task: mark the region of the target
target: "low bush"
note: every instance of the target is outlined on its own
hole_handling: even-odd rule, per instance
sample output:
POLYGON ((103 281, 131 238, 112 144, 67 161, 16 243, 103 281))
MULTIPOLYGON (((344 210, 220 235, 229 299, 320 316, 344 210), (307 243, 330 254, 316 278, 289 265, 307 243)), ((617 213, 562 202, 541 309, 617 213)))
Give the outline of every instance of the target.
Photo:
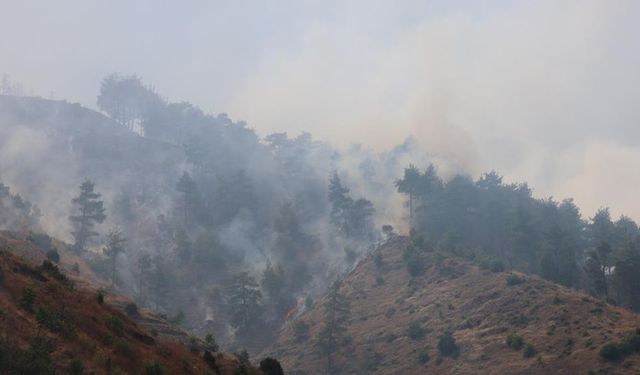
POLYGON ((105 295, 104 291, 100 290, 99 290, 97 294, 97 301, 99 304, 103 304, 104 302, 105 295))
POLYGON ((520 350, 522 349, 524 345, 524 341, 522 337, 516 334, 509 334, 506 338, 505 342, 508 347, 514 350, 520 350))
POLYGON ((425 331, 420 322, 416 321, 414 321, 409 324, 407 332, 410 338, 415 340, 423 338, 425 334, 425 331))
POLYGON ((47 259, 54 263, 58 264, 60 260, 60 256, 56 249, 55 248, 53 249, 48 251, 46 254, 47 259))
POLYGON ((28 238, 28 240, 40 248, 43 252, 47 253, 49 251, 53 249, 52 238, 45 234, 39 234, 31 233, 28 238))
POLYGON ((629 355, 635 352, 640 352, 640 328, 638 328, 634 331, 625 336, 621 342, 615 343, 609 343, 603 346, 600 351, 600 356, 605 359, 611 361, 616 361, 620 360, 629 355))
POLYGON ((121 337, 124 332, 124 329, 122 320, 118 317, 114 315, 113 315, 108 318, 107 317, 106 324, 107 328, 114 334, 121 337))
POLYGON ((506 279, 506 282, 508 286, 512 286, 524 283, 525 281, 523 278, 515 274, 509 274, 506 279))
POLYGON ((71 375, 83 375, 84 371, 84 367, 82 362, 78 359, 73 359, 70 364, 70 371, 71 375))
POLYGON ((425 263, 423 259, 419 254, 411 255, 407 260, 406 266, 410 275, 414 277, 419 276, 423 274, 425 270, 425 263))
POLYGON ((216 359, 209 351, 205 351, 203 355, 203 359, 210 369, 216 373, 219 373, 219 367, 218 367, 216 359))
POLYGON ((164 375, 165 373, 165 369, 157 360, 147 364, 145 368, 145 374, 148 375, 164 375))
POLYGON ((205 341, 207 345, 207 349, 212 352, 216 352, 219 350, 219 346, 216 341, 213 335, 211 334, 207 334, 205 337, 205 341))
POLYGON ((24 288, 21 296, 19 300, 18 301, 19 306, 28 311, 33 311, 33 305, 36 296, 34 290, 29 287, 25 287, 27 288, 24 288))
POLYGON ((453 336, 451 332, 445 331, 439 338, 438 345, 437 345, 439 352, 444 356, 456 358, 459 353, 459 349, 453 336))
POLYGON ((423 365, 427 363, 430 359, 430 357, 426 349, 422 349, 418 354, 417 360, 419 364, 423 365))
POLYGON ((620 350, 620 346, 616 343, 610 343, 603 346, 600 351, 600 356, 609 361, 617 361, 621 359, 622 359, 623 355, 622 351, 620 350))
POLYGON ((268 357, 260 361, 260 370, 266 375, 284 375, 284 371, 278 360, 270 357, 268 357))
POLYGON ((523 354, 524 357, 527 358, 533 357, 536 353, 536 350, 532 343, 527 343, 524 349, 523 354))
POLYGON ((45 273, 49 275, 55 279, 65 284, 69 284, 70 282, 67 277, 60 269, 60 268, 49 260, 44 260, 42 264, 38 267, 38 271, 45 273))
POLYGON ((127 304, 126 305, 124 309, 124 310, 127 315, 131 317, 135 317, 139 316, 139 313, 137 305, 134 303, 132 302, 127 304))

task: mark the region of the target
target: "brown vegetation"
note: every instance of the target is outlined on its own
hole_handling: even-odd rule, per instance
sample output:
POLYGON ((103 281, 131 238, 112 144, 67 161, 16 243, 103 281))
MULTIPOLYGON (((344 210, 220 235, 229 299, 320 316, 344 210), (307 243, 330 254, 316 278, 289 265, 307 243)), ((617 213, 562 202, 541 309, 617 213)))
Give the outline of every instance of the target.
MULTIPOLYGON (((423 249, 425 272, 419 276, 411 276, 401 255, 410 241, 403 237, 391 241, 359 264, 344 280, 340 291, 351 304, 351 317, 346 334, 349 338, 335 356, 335 362, 344 374, 426 374, 544 374, 557 373, 578 374, 599 373, 616 374, 640 372, 639 354, 632 354, 619 361, 606 361, 600 354, 600 349, 608 343, 618 342, 640 325, 640 316, 622 308, 613 306, 580 292, 560 286, 537 277, 517 273, 518 283, 510 273, 482 270, 468 262, 423 249), (452 343, 446 332, 452 333, 458 351, 445 356, 440 349, 452 343), (376 283, 376 276, 384 277, 384 283, 376 283)), ((264 352, 280 359, 286 372, 311 375, 324 373, 323 361, 314 347, 315 338, 322 327, 323 300, 319 300, 317 304, 298 319, 309 324, 309 339, 305 341, 296 340, 293 324, 283 329, 277 342, 264 352)))

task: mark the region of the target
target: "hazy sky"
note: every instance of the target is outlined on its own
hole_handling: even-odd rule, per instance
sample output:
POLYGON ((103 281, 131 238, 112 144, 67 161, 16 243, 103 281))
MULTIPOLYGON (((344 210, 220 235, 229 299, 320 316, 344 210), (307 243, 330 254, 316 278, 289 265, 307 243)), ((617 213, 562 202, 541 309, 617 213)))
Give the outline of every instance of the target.
POLYGON ((188 100, 212 112, 227 112, 232 118, 245 120, 259 132, 286 131, 293 134, 305 130, 340 147, 355 141, 383 150, 413 134, 427 149, 446 155, 462 165, 473 175, 494 167, 510 180, 528 180, 538 196, 574 197, 588 217, 602 204, 610 205, 616 215, 623 211, 640 220, 640 73, 640 1, 301 1, 208 1, 60 0, 54 1, 0 0, 0 70, 36 94, 80 102, 93 108, 101 78, 110 72, 137 73, 171 101, 188 100))

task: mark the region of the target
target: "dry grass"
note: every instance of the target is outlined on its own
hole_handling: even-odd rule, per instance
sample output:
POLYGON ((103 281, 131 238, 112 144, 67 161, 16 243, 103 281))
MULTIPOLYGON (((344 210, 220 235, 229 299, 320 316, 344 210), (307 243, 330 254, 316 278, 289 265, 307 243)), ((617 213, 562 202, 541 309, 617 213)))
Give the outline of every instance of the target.
MULTIPOLYGON (((99 304, 94 282, 76 277, 69 277, 74 281, 71 285, 56 279, 49 274, 38 270, 34 263, 44 260, 42 252, 27 241, 20 240, 18 236, 9 237, 4 232, 0 237, 0 269, 2 276, 0 284, 0 343, 26 349, 33 338, 38 337, 50 339, 54 344, 54 350, 51 355, 58 373, 69 373, 72 360, 80 360, 83 364, 85 374, 102 374, 113 373, 142 374, 149 363, 156 361, 164 367, 166 374, 204 374, 209 368, 202 357, 202 353, 192 353, 182 342, 163 340, 153 337, 141 326, 108 301, 99 304), (65 322, 64 329, 53 330, 38 323, 37 311, 43 307, 60 315, 65 322), (26 288, 31 289, 35 294, 32 311, 24 308, 19 302, 26 288)), ((233 355, 218 353, 215 357, 223 375, 232 374, 240 367, 240 362, 233 355)), ((258 373, 253 368, 250 373, 258 373)), ((70 255, 64 254, 62 260, 70 255)))
MULTIPOLYGON (((506 281, 508 273, 483 271, 467 262, 453 258, 442 259, 435 253, 425 253, 428 269, 422 277, 409 277, 401 252, 408 242, 407 238, 400 238, 379 250, 383 258, 382 267, 376 266, 373 255, 361 262, 344 281, 341 291, 351 302, 352 317, 347 333, 352 339, 351 344, 342 347, 337 362, 345 374, 367 373, 372 374, 586 374, 590 371, 612 374, 640 373, 640 359, 636 353, 621 363, 604 362, 598 355, 600 347, 611 341, 617 341, 640 324, 640 316, 621 308, 611 306, 575 290, 565 288, 533 276, 517 274, 524 282, 509 286, 506 281), (457 358, 442 357, 437 350, 438 337, 446 330, 452 331, 460 350, 457 358), (526 359, 522 350, 516 351, 506 345, 505 338, 514 332, 535 347, 535 355, 526 359), (418 340, 408 337, 408 324, 421 321, 425 336, 418 340), (378 362, 372 370, 372 353, 377 356, 378 362), (379 274, 385 279, 383 284, 375 282, 379 274)), ((290 326, 284 328, 277 343, 263 353, 278 357, 287 371, 303 371, 309 374, 323 374, 323 363, 313 348, 313 338, 322 327, 322 301, 299 318, 310 324, 310 339, 303 343, 296 342, 290 326)))

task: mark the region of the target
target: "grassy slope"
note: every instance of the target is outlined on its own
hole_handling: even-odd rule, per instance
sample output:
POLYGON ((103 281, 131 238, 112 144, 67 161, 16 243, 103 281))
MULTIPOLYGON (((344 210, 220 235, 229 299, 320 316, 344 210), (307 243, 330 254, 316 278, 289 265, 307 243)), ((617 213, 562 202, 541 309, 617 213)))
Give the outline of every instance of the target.
MULTIPOLYGON (((110 365, 113 372, 118 369, 127 374, 143 374, 147 365, 155 360, 162 364, 168 374, 205 374, 209 368, 202 357, 202 353, 193 353, 183 344, 178 341, 154 337, 122 311, 111 304, 110 300, 117 301, 123 298, 115 296, 106 299, 105 303, 98 303, 96 290, 100 285, 91 280, 72 277, 75 286, 70 286, 34 266, 42 260, 42 252, 30 242, 21 240, 17 234, 11 237, 4 233, 0 237, 0 343, 3 348, 17 347, 26 350, 35 337, 52 341, 54 350, 51 355, 58 373, 69 373, 72 359, 79 360, 84 364, 85 374, 106 374, 110 365), (52 330, 37 322, 37 310, 43 307, 62 316, 66 326, 61 329, 52 330), (21 306, 20 301, 26 287, 35 291, 35 299, 31 311, 21 306), (121 322, 121 329, 115 329, 108 322, 115 319, 121 322)), ((241 365, 234 355, 214 353, 222 375, 234 374, 241 365)), ((68 254, 63 253, 61 264, 69 263, 68 254)), ((141 319, 152 319, 143 310, 141 319)), ((167 323, 154 319, 155 323, 169 327, 167 323)), ((258 370, 250 369, 248 373, 259 374, 258 370)))
MULTIPOLYGON (((400 237, 378 250, 383 256, 382 266, 377 266, 372 255, 366 258, 346 278, 341 289, 350 302, 352 315, 347 332, 353 342, 341 348, 336 360, 346 374, 549 374, 553 373, 586 374, 592 371, 610 374, 625 373, 640 373, 640 357, 634 354, 621 363, 604 362, 599 355, 599 348, 606 343, 618 340, 640 324, 640 316, 621 308, 608 305, 577 291, 559 286, 534 276, 518 274, 525 282, 509 287, 506 282, 508 273, 494 273, 482 270, 459 259, 443 259, 435 253, 426 253, 429 267, 423 276, 412 278, 408 273, 401 255, 409 240, 400 237), (460 350, 458 358, 441 357, 437 348, 438 337, 447 329, 452 330, 460 350), (504 342, 509 333, 516 333, 535 346, 536 354, 528 359, 523 356, 523 352, 510 349, 504 342), (408 337, 408 324, 419 321, 426 332, 423 338, 415 339, 408 337), (431 358, 422 365, 417 358, 423 350, 431 358), (376 278, 379 274, 385 281, 379 286, 376 278)), ((314 337, 322 327, 323 300, 299 318, 311 324, 310 339, 300 343, 295 340, 292 325, 284 328, 278 341, 265 352, 280 358, 285 370, 309 374, 324 374, 323 363, 314 349, 314 337)))

